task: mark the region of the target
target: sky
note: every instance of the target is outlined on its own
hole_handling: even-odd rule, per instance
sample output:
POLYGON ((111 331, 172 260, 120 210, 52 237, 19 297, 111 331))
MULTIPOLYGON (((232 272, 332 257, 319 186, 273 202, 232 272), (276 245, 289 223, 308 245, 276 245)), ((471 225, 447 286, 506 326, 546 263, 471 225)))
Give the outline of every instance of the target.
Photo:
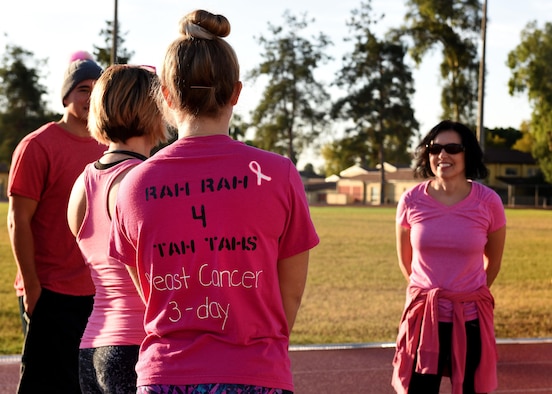
MULTIPOLYGON (((125 39, 124 48, 135 52, 129 63, 160 67, 168 44, 177 38, 179 19, 190 11, 200 8, 226 16, 230 21, 232 30, 227 40, 234 48, 240 62, 242 77, 261 62, 263 49, 258 42, 259 36, 268 36, 268 23, 278 26, 283 24, 283 15, 286 10, 297 16, 304 14, 314 19, 307 31, 308 36, 316 36, 321 32, 329 36, 333 43, 326 52, 337 60, 325 66, 317 75, 326 83, 333 81, 343 55, 351 52, 351 47, 343 40, 349 33, 346 23, 354 9, 358 9, 362 0, 341 0, 337 2, 326 0, 281 0, 270 2, 255 0, 207 0, 203 1, 183 0, 118 0, 118 12, 119 28, 125 39)), ((17 0, 3 6, 0 15, 0 54, 4 53, 6 44, 16 45, 33 53, 36 59, 47 59, 47 65, 43 71, 46 78, 42 81, 49 91, 47 99, 51 109, 61 113, 63 109, 60 96, 63 74, 70 54, 78 49, 93 53, 94 46, 105 46, 99 33, 114 16, 115 0, 98 0, 86 2, 71 0, 17 0)), ((509 69, 506 64, 508 54, 521 42, 520 33, 530 21, 537 21, 539 29, 547 22, 552 22, 552 0, 487 0, 488 15, 486 57, 487 70, 485 90, 484 125, 489 128, 504 127, 518 128, 522 121, 530 118, 531 109, 526 95, 510 96, 508 92, 509 69)), ((416 91, 412 101, 422 136, 440 121, 441 108, 440 103, 441 88, 439 80, 440 49, 423 58, 422 64, 413 70, 416 91)), ((406 9, 405 0, 371 0, 374 13, 385 15, 377 31, 381 39, 388 28, 402 25, 406 9)), ((234 112, 247 119, 251 110, 256 106, 264 88, 261 79, 255 83, 244 80, 244 88, 234 112)))

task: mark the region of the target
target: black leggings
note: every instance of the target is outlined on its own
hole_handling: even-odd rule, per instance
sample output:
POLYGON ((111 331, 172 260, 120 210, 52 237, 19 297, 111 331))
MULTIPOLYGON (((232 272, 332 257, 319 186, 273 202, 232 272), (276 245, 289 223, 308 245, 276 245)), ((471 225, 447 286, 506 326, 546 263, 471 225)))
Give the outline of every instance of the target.
POLYGON ((88 394, 101 394, 105 393, 116 394, 121 394, 136 393, 137 375, 135 371, 135 366, 138 359, 139 345, 127 345, 125 346, 108 346, 93 348, 80 349, 79 356, 79 379, 82 392, 88 394))
MULTIPOLYGON (((452 337, 452 323, 439 322, 439 359, 438 374, 436 375, 413 373, 408 391, 409 394, 438 394, 440 387, 442 377, 445 370, 452 371, 451 353, 452 337)), ((479 364, 481 356, 481 341, 479 324, 479 320, 473 320, 465 323, 466 327, 467 344, 466 357, 466 364, 463 388, 463 394, 475 394, 474 383, 475 372, 479 364)))

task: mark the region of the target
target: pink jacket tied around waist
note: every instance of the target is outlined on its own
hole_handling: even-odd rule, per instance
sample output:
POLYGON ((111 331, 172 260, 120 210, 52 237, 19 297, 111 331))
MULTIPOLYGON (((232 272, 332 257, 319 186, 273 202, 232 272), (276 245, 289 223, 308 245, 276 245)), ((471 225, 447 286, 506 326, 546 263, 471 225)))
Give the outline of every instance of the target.
POLYGON ((407 393, 416 358, 416 372, 426 374, 437 374, 439 350, 438 325, 439 321, 438 310, 438 298, 445 298, 451 301, 453 305, 452 358, 452 394, 462 394, 462 387, 465 369, 466 351, 466 335, 463 302, 472 302, 476 304, 481 334, 481 359, 475 375, 475 392, 491 392, 497 388, 497 354, 493 319, 494 299, 487 286, 483 286, 474 292, 465 293, 453 292, 440 289, 423 289, 409 285, 407 291, 406 307, 402 316, 397 341, 397 347, 393 362, 394 369, 392 380, 392 384, 398 394, 407 393))

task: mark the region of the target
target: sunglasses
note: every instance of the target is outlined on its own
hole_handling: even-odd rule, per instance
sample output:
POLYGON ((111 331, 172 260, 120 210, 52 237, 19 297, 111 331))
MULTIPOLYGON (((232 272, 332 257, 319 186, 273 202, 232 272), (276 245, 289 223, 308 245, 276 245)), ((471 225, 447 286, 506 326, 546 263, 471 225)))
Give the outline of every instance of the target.
POLYGON ((147 65, 138 65, 140 66, 135 66, 137 67, 145 70, 150 72, 154 74, 156 74, 156 68, 155 66, 147 65))
POLYGON ((463 145, 461 144, 454 143, 450 143, 444 145, 438 144, 425 145, 429 153, 433 155, 437 155, 440 154, 443 149, 444 149, 447 154, 457 154, 463 152, 465 149, 463 145))
POLYGON ((142 65, 122 64, 114 64, 117 66, 129 68, 139 68, 152 73, 155 74, 156 74, 156 68, 155 66, 147 65, 142 65))

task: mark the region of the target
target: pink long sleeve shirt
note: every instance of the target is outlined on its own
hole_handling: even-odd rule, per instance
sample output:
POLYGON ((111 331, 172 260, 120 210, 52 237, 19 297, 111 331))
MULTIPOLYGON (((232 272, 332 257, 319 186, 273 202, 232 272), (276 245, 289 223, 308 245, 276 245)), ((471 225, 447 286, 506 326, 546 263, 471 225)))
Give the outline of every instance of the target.
POLYGON ((475 374, 475 392, 490 392, 497 388, 497 374, 496 370, 497 356, 493 316, 494 300, 488 288, 484 285, 475 292, 459 293, 437 289, 426 290, 410 285, 407 290, 407 300, 405 309, 402 317, 397 340, 397 349, 393 362, 394 370, 392 380, 392 385, 399 394, 407 394, 416 357, 416 373, 437 374, 439 354, 439 339, 437 334, 439 320, 438 299, 446 299, 452 303, 453 309, 453 318, 452 346, 455 350, 452 355, 452 394, 461 394, 464 377, 466 354, 466 341, 464 303, 469 302, 475 303, 480 323, 481 347, 481 360, 475 374))

